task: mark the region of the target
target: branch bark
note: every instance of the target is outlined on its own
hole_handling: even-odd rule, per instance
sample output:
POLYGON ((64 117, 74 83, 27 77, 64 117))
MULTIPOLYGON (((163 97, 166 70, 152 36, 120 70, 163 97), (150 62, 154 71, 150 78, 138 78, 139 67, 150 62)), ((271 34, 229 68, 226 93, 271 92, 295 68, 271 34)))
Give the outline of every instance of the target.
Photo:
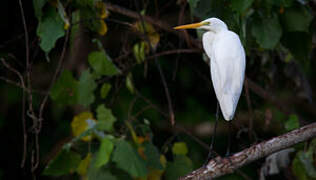
POLYGON ((218 156, 215 158, 210 160, 207 165, 200 168, 183 177, 180 178, 180 180, 193 180, 197 179, 199 180, 210 179, 234 172, 237 169, 256 160, 276 152, 312 138, 316 137, 316 123, 312 123, 303 127, 282 135, 260 143, 252 146, 251 147, 233 155, 229 157, 223 158, 218 156))

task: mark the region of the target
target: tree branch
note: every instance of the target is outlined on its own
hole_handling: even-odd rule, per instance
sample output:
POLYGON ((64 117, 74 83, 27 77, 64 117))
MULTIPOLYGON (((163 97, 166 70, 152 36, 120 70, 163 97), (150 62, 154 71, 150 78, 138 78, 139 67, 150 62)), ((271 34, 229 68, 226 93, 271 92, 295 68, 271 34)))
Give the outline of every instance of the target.
POLYGON ((316 123, 312 123, 303 127, 282 135, 260 143, 244 150, 229 157, 223 158, 217 156, 216 158, 212 159, 208 162, 206 166, 200 168, 179 179, 181 180, 206 179, 210 179, 231 173, 235 170, 258 159, 262 158, 266 156, 299 143, 307 140, 311 138, 316 137, 316 123))

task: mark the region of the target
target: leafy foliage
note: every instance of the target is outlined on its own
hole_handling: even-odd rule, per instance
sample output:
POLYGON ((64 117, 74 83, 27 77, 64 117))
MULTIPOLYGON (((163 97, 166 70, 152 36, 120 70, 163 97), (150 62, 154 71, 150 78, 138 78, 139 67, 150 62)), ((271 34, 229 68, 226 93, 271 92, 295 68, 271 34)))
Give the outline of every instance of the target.
POLYGON ((88 60, 90 65, 93 69, 97 77, 99 77, 102 75, 110 76, 117 75, 119 72, 115 65, 112 63, 110 57, 103 51, 94 51, 89 54, 88 60))
POLYGON ((116 147, 114 151, 113 157, 113 161, 116 163, 118 167, 128 172, 131 176, 136 177, 142 177, 146 176, 148 172, 146 168, 146 164, 144 160, 140 157, 133 147, 127 142, 123 140, 120 140, 116 142, 116 147))
POLYGON ((95 98, 94 93, 95 88, 96 90, 97 85, 89 70, 84 70, 86 71, 83 71, 81 76, 79 80, 78 87, 78 96, 77 103, 83 105, 87 107, 94 102, 95 98))
POLYGON ((40 20, 37 30, 37 34, 40 38, 40 45, 41 49, 47 53, 49 53, 50 52, 52 48, 54 48, 56 41, 65 34, 64 27, 64 23, 57 11, 57 10, 52 7, 47 10, 47 11, 44 15, 40 20))
POLYGON ((98 123, 98 129, 106 131, 112 131, 113 129, 113 124, 116 120, 116 119, 113 115, 111 111, 112 110, 107 109, 104 105, 99 105, 96 110, 98 123))
POLYGON ((66 71, 63 71, 59 78, 56 82, 52 88, 51 93, 50 95, 53 100, 61 104, 69 105, 74 104, 76 103, 77 99, 77 88, 78 82, 75 80, 70 71, 64 70, 66 71))
MULTIPOLYGON (((28 30, 31 67, 24 67, 23 57, 25 44, 21 44, 21 29, 16 32, 14 23, 20 25, 21 20, 8 11, 8 15, 1 17, 3 28, 7 28, 14 40, 4 38, 0 46, 0 56, 19 70, 26 83, 24 91, 4 83, 0 84, 0 93, 3 100, 0 116, 0 128, 4 135, 15 131, 8 128, 18 127, 9 121, 18 103, 24 103, 26 108, 26 129, 28 136, 27 153, 33 153, 35 131, 32 122, 35 122, 41 97, 48 94, 53 103, 46 103, 44 114, 45 121, 41 121, 40 155, 46 157, 49 150, 60 146, 58 141, 66 141, 62 148, 50 161, 41 175, 50 176, 68 176, 72 179, 99 180, 133 179, 144 180, 176 179, 198 167, 204 162, 206 151, 200 147, 201 141, 208 143, 209 133, 206 129, 214 123, 216 99, 209 86, 209 69, 201 59, 210 60, 199 54, 185 54, 199 47, 195 38, 201 40, 203 31, 198 31, 195 37, 195 31, 181 32, 177 36, 169 31, 169 26, 201 20, 211 17, 217 17, 225 21, 230 29, 238 34, 245 48, 247 56, 247 77, 253 80, 273 97, 277 104, 257 96, 260 92, 250 90, 245 96, 249 96, 250 102, 241 96, 236 114, 240 129, 235 143, 234 148, 240 150, 254 143, 253 139, 260 139, 299 128, 301 122, 313 122, 315 113, 310 111, 312 104, 305 103, 307 97, 312 100, 315 74, 313 71, 315 64, 311 59, 315 50, 315 29, 313 28, 315 9, 312 1, 292 0, 191 0, 174 2, 145 0, 139 11, 150 18, 144 17, 145 21, 134 19, 138 9, 126 1, 105 2, 100 0, 33 0, 33 6, 24 6, 28 30), (189 131, 177 133, 169 127, 166 100, 164 96, 166 89, 170 92, 175 117, 178 124, 189 131), (66 52, 56 82, 48 82, 60 56, 62 41, 69 35, 70 40, 66 45, 66 52), (252 129, 242 123, 249 122, 249 112, 252 107, 251 118, 256 122, 252 129), (248 134, 256 138, 244 139, 244 129, 251 130, 248 134), (161 84, 160 74, 164 74, 168 89, 161 84), (157 64, 151 63, 153 56, 157 57, 157 64), (47 63, 39 60, 45 58, 53 60, 47 63), (202 140, 196 144, 193 136, 202 140), (27 78, 29 71, 31 75, 31 83, 27 78), (53 132, 56 136, 43 136, 53 132), (29 95, 29 87, 32 88, 32 96, 29 95), (9 16, 16 19, 5 21, 9 16), (7 109, 10 117, 3 113, 7 109), (282 112, 283 107, 290 112, 282 112), (35 108, 33 115, 30 108, 35 108)), ((298 179, 316 179, 315 160, 315 141, 309 144, 296 146, 290 169, 292 173, 298 179)), ((251 179, 259 179, 257 174, 260 164, 256 163, 242 170, 251 179)), ((224 152, 222 140, 226 134, 221 127, 215 143, 220 152, 224 152)), ((4 9, 12 3, 2 2, 4 9)), ((239 179, 237 174, 225 178, 239 179)), ((1 79, 10 73, 2 72, 1 79)), ((0 173, 10 174, 0 168, 0 173)), ((19 81, 13 85, 22 86, 19 81)))
POLYGON ((95 165, 96 168, 99 168, 107 163, 108 163, 111 154, 113 150, 114 145, 111 140, 105 137, 101 140, 101 144, 96 156, 95 165))
POLYGON ((45 169, 45 170, 43 174, 46 175, 60 176, 66 174, 70 173, 76 170, 81 160, 81 158, 79 154, 75 152, 71 151, 62 150, 56 157, 56 158, 49 163, 45 169))

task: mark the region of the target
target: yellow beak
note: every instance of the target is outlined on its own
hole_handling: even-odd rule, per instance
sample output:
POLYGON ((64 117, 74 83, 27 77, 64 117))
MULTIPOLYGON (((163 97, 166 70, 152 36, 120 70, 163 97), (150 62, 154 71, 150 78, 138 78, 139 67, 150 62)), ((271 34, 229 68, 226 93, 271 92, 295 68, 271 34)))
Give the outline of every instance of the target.
POLYGON ((180 29, 193 29, 197 28, 206 24, 205 22, 198 22, 200 23, 196 23, 184 25, 174 27, 173 29, 179 30, 180 29))

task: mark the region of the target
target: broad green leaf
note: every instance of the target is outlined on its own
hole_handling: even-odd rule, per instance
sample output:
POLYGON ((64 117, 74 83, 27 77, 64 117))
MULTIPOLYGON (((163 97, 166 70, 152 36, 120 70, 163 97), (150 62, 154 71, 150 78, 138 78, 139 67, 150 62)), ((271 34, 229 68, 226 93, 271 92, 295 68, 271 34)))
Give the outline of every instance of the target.
POLYGON ((87 107, 94 102, 95 98, 94 93, 95 88, 96 90, 97 85, 94 79, 90 73, 89 69, 84 71, 83 71, 80 77, 79 83, 77 88, 78 94, 77 99, 77 103, 87 107))
POLYGON ((254 1, 255 0, 232 0, 231 3, 231 8, 235 11, 239 13, 242 13, 250 7, 254 1))
POLYGON ((42 9, 46 3, 48 1, 46 0, 33 0, 33 6, 35 13, 35 15, 40 22, 42 15, 42 9))
POLYGON ((112 131, 113 129, 113 124, 116 120, 115 116, 113 115, 111 110, 106 108, 103 104, 101 105, 99 105, 96 110, 98 123, 98 129, 101 130, 108 131, 112 131))
POLYGON ((142 177, 146 176, 148 172, 147 173, 146 163, 139 155, 136 151, 129 143, 124 140, 120 140, 116 142, 116 147, 113 154, 113 161, 118 165, 116 166, 124 170, 134 177, 142 177))
POLYGON ((132 79, 132 75, 130 72, 126 77, 126 86, 129 91, 133 94, 134 94, 134 90, 135 91, 132 79))
POLYGON ((293 114, 289 116, 289 118, 285 123, 285 128, 288 132, 289 131, 299 128, 299 122, 298 117, 294 114, 293 114))
POLYGON ((172 148, 172 151, 174 155, 186 155, 188 153, 188 149, 186 143, 184 142, 178 142, 174 143, 174 144, 172 148))
POLYGON ((60 16, 56 10, 56 9, 50 6, 40 21, 37 28, 37 34, 40 38, 40 46, 43 51, 47 54, 49 53, 52 48, 54 48, 56 42, 59 38, 64 36, 65 33, 64 28, 64 23, 60 16))
POLYGON ((117 68, 112 62, 109 56, 103 51, 94 51, 89 54, 88 59, 90 65, 93 69, 97 76, 98 77, 102 76, 100 75, 111 76, 119 74, 119 70, 117 68))
MULTIPOLYGON (((93 117, 92 113, 88 112, 82 112, 74 117, 71 123, 72 132, 75 137, 77 137, 81 135, 83 133, 89 129, 94 127, 96 124, 96 122, 93 117)), ((92 138, 92 136, 90 135, 80 138, 84 141, 90 141, 92 138)))
POLYGON ((279 42, 282 34, 282 30, 277 16, 275 16, 271 18, 257 19, 253 22, 251 31, 257 42, 262 48, 267 49, 273 49, 279 42))
POLYGON ((157 148, 151 143, 145 143, 144 146, 144 153, 146 157, 147 168, 148 167, 150 167, 154 169, 161 170, 163 169, 163 167, 160 162, 160 154, 157 148))
POLYGON ((87 173, 91 160, 91 158, 92 154, 90 153, 88 153, 86 157, 83 159, 81 161, 77 169, 78 174, 82 175, 80 176, 85 176, 87 173))
POLYGON ((115 180, 119 179, 117 178, 113 175, 111 173, 108 168, 103 167, 99 168, 94 168, 92 164, 95 162, 91 162, 90 168, 89 168, 87 176, 87 180, 115 180))
POLYGON ((95 164, 94 163, 95 168, 99 168, 104 165, 107 164, 110 158, 110 156, 113 150, 114 146, 111 140, 105 137, 101 140, 101 144, 97 153, 96 157, 95 164))
POLYGON ((183 176, 192 171, 193 169, 192 165, 192 161, 187 157, 183 155, 179 155, 175 157, 174 161, 170 163, 169 161, 167 164, 167 168, 165 174, 166 179, 168 180, 172 180, 177 179, 181 176, 183 176))
POLYGON ((309 31, 309 27, 313 18, 310 12, 307 11, 306 8, 302 7, 293 7, 288 9, 287 10, 286 8, 284 13, 281 17, 282 23, 283 23, 285 28, 283 29, 289 32, 298 31, 304 32, 308 32, 309 31))
POLYGON ((75 171, 80 163, 81 159, 80 155, 78 153, 71 151, 62 150, 46 167, 43 173, 45 175, 60 176, 66 174, 68 174, 75 171))
POLYGON ((100 91, 100 95, 102 99, 105 99, 107 96, 111 88, 111 84, 105 83, 104 83, 101 88, 100 91))
POLYGON ((67 70, 64 70, 54 85, 53 86, 50 95, 53 101, 54 101, 57 103, 67 105, 71 105, 76 103, 77 91, 78 82, 73 77, 71 72, 67 70))

